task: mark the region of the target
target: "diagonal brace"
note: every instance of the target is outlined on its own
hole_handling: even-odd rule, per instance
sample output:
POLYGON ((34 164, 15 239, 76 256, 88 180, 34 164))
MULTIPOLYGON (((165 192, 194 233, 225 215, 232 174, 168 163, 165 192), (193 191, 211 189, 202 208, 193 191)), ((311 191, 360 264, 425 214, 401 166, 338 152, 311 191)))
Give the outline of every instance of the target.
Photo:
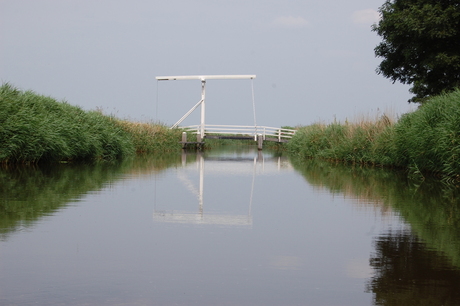
POLYGON ((205 99, 201 99, 198 103, 189 110, 183 117, 172 126, 171 125, 171 129, 176 127, 181 123, 196 109, 204 100, 205 99))

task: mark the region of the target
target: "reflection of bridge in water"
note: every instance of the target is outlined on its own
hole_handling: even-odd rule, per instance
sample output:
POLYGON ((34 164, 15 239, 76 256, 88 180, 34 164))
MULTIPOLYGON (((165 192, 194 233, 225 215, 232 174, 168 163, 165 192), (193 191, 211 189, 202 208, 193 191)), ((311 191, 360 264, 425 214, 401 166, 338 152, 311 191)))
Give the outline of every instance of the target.
MULTIPOLYGON (((206 156, 201 152, 197 152, 196 157, 197 171, 199 174, 199 181, 197 185, 186 175, 187 155, 185 151, 182 156, 182 168, 178 170, 178 178, 189 191, 196 196, 198 207, 196 211, 164 210, 158 210, 155 205, 153 217, 154 221, 172 223, 195 224, 221 225, 228 226, 252 226, 252 206, 254 191, 255 179, 257 175, 261 175, 279 172, 286 169, 292 169, 290 164, 285 157, 266 157, 259 151, 254 157, 240 156, 206 156), (250 195, 248 201, 247 214, 210 213, 205 211, 204 202, 204 182, 205 174, 214 173, 220 175, 252 175, 252 180, 250 188, 250 195)), ((228 189, 233 187, 224 185, 220 187, 228 189)))

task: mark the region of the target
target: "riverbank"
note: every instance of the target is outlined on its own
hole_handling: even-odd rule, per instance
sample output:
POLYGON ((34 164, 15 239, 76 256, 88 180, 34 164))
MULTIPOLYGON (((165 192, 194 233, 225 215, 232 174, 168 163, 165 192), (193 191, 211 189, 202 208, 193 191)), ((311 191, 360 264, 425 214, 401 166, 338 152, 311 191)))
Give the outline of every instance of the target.
MULTIPOLYGON (((141 153, 155 153, 180 152, 182 146, 179 142, 182 135, 183 129, 172 129, 162 124, 132 122, 105 115, 99 111, 86 111, 77 106, 71 105, 64 101, 58 101, 51 97, 37 94, 32 91, 22 91, 7 83, 0 86, 0 163, 7 164, 51 162, 59 162, 105 160, 114 160, 141 153)), ((205 148, 210 149, 226 145, 252 145, 255 141, 207 139, 205 148)), ((280 149, 281 145, 276 143, 268 143, 267 147, 274 149, 280 149)), ((196 141, 196 135, 190 132, 187 138, 191 141, 196 141)))
POLYGON ((296 134, 288 145, 288 152, 302 158, 318 158, 349 163, 356 163, 408 169, 412 175, 417 175, 422 177, 427 173, 433 173, 448 179, 460 179, 460 89, 451 93, 434 97, 413 112, 405 114, 398 120, 383 115, 374 120, 363 120, 359 122, 352 122, 324 124, 315 124, 299 128, 296 134))
POLYGON ((161 124, 134 123, 105 115, 97 111, 87 111, 64 102, 60 102, 50 97, 37 94, 31 91, 21 91, 8 84, 3 84, 0 88, 0 163, 31 163, 65 161, 112 160, 133 155, 137 153, 168 152, 181 149, 177 139, 180 139, 181 131, 176 129, 172 130, 161 124))
MULTIPOLYGON (((100 160, 114 160, 140 153, 180 152, 181 129, 171 129, 164 125, 158 124, 132 122, 105 115, 98 111, 85 111, 79 107, 28 91, 21 91, 8 84, 3 84, 0 88, 0 163, 27 163, 100 160)), ((386 115, 382 115, 376 118, 343 123, 317 124, 299 127, 297 132, 287 146, 289 153, 301 158, 318 158, 348 163, 363 164, 408 169, 410 174, 422 177, 427 173, 439 175, 446 179, 460 180, 460 89, 451 93, 432 98, 417 110, 411 113, 405 114, 398 120, 386 115)), ((219 141, 210 140, 206 147, 210 148, 222 145, 219 141)))

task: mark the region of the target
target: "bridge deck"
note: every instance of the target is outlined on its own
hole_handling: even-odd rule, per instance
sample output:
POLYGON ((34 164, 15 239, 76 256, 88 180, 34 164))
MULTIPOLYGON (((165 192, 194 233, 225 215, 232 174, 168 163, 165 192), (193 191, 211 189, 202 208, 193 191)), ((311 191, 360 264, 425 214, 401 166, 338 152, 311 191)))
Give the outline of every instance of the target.
MULTIPOLYGON (((257 142, 259 149, 261 149, 264 141, 268 141, 282 143, 287 143, 292 138, 296 131, 292 129, 277 128, 262 126, 247 126, 225 125, 205 125, 203 130, 202 125, 193 125, 195 126, 181 127, 185 130, 200 135, 200 131, 204 131, 204 138, 199 138, 200 140, 211 139, 245 140, 252 140, 257 142)), ((185 131, 181 143, 185 149, 188 145, 194 145, 198 148, 200 148, 204 145, 204 141, 192 142, 187 142, 185 131)))
POLYGON ((254 136, 234 135, 236 136, 217 135, 207 135, 203 138, 208 139, 225 139, 242 140, 254 140, 254 136))

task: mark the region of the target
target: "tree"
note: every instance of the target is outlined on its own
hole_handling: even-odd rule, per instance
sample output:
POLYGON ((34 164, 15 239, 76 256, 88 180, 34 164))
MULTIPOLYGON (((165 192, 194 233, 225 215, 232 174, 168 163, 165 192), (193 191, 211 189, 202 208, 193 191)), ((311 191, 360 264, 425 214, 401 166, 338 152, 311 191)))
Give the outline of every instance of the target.
POLYGON ((410 92, 416 94, 408 102, 424 102, 428 97, 452 90, 460 86, 460 0, 387 0, 379 9, 381 20, 371 28, 384 40, 375 49, 375 56, 384 58, 375 72, 395 82, 399 81, 404 84, 411 84, 410 92))

